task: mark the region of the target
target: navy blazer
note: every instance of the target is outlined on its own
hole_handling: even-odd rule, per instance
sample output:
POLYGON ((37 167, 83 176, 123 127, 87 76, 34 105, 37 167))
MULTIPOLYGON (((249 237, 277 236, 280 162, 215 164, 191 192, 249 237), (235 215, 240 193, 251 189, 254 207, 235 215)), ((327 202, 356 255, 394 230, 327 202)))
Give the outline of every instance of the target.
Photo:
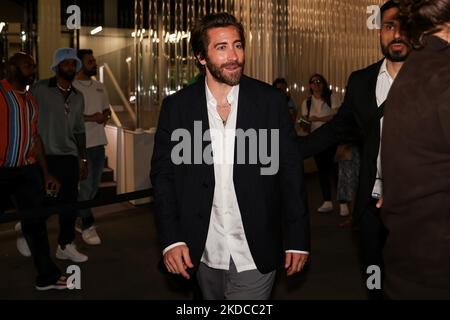
MULTIPOLYGON (((276 175, 261 175, 260 169, 265 166, 258 160, 256 164, 234 164, 233 175, 234 186, 246 236, 252 256, 259 271, 265 274, 274 270, 283 262, 284 249, 310 251, 310 225, 306 202, 306 194, 303 179, 303 171, 294 128, 288 113, 285 96, 268 84, 243 76, 240 83, 236 129, 257 129, 279 129, 279 169, 276 175)), ((160 244, 162 249, 176 242, 187 242, 194 266, 198 266, 205 247, 212 208, 215 184, 213 164, 208 164, 202 158, 199 164, 173 164, 171 160, 171 151, 178 142, 171 141, 172 132, 179 127, 185 129, 194 137, 194 122, 200 121, 202 125, 202 136, 209 127, 205 86, 205 78, 201 77, 198 82, 164 99, 156 134, 150 174, 156 206, 156 219, 160 244)), ((204 150, 211 142, 203 141, 201 145, 204 150)), ((248 156, 249 147, 247 143, 244 150, 248 156)), ((190 143, 194 149, 194 141, 190 143)))

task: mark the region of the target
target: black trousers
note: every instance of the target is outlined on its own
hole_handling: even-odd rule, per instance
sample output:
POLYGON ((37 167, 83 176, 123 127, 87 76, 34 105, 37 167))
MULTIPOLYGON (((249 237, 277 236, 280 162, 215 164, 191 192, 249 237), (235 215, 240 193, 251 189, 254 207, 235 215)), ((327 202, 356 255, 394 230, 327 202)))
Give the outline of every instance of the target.
MULTIPOLYGON (((377 199, 372 199, 362 216, 359 224, 360 242, 361 249, 360 247, 363 269, 363 273, 366 274, 367 267, 374 265, 378 266, 381 270, 381 283, 383 283, 384 268, 383 257, 383 248, 388 234, 387 230, 382 223, 380 216, 380 209, 376 208, 377 199)), ((377 300, 384 299, 383 293, 383 289, 380 290, 374 289, 367 292, 369 300, 377 300)))
POLYGON ((1 197, 0 202, 4 203, 11 197, 18 213, 21 217, 22 229, 23 234, 29 246, 37 273, 36 284, 39 286, 45 286, 55 283, 62 274, 50 257, 50 251, 46 223, 48 216, 43 207, 44 197, 44 183, 39 165, 31 165, 18 168, 0 168, 0 193, 1 197))
MULTIPOLYGON (((79 167, 79 161, 77 157, 73 156, 55 156, 47 156, 47 160, 49 173, 55 177, 61 183, 61 188, 56 199, 48 199, 47 205, 51 206, 53 205, 76 204, 78 197, 79 167)), ((77 216, 77 212, 74 206, 68 206, 62 210, 58 210, 59 219, 60 231, 58 241, 59 245, 63 248, 68 244, 72 243, 75 238, 75 225, 77 216)))
POLYGON ((336 152, 336 146, 329 148, 322 152, 314 156, 315 162, 318 170, 319 180, 324 201, 331 201, 332 197, 331 193, 332 193, 331 181, 337 182, 337 167, 334 161, 335 156, 336 152))

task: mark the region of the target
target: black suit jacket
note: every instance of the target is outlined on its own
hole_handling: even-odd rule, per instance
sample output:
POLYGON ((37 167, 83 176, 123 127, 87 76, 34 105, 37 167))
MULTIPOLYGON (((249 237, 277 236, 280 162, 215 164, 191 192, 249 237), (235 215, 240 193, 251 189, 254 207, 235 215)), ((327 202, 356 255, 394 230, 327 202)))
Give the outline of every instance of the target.
POLYGON ((356 140, 360 142, 361 152, 361 160, 358 189, 355 204, 355 208, 353 216, 356 223, 358 222, 372 197, 372 192, 376 177, 377 167, 377 160, 380 142, 380 119, 384 108, 378 108, 376 97, 376 87, 379 70, 384 60, 378 62, 364 69, 353 72, 350 76, 348 81, 346 93, 343 103, 335 117, 330 121, 306 137, 299 138, 300 144, 300 152, 306 157, 313 155, 333 145, 350 140, 356 140))
MULTIPOLYGON (((265 83, 243 76, 240 83, 236 129, 279 129, 279 170, 276 175, 264 176, 259 173, 263 166, 258 159, 258 164, 236 164, 236 145, 233 175, 234 186, 247 240, 252 256, 259 271, 263 273, 273 271, 283 259, 285 249, 310 251, 309 216, 307 210, 302 167, 295 132, 288 113, 285 96, 265 83), (282 229, 286 231, 283 244, 282 229)), ((205 88, 205 80, 202 76, 197 83, 182 90, 164 100, 157 129, 151 167, 151 178, 157 210, 157 227, 162 250, 175 242, 187 242, 194 265, 198 266, 203 253, 207 237, 215 187, 214 165, 205 163, 203 159, 201 164, 186 164, 174 165, 171 160, 171 151, 178 142, 171 142, 171 133, 178 128, 186 129, 194 137, 194 121, 200 121, 202 125, 202 134, 209 129, 205 88)), ((210 143, 206 141, 202 143, 203 151, 210 143)), ((246 155, 250 151, 246 143, 246 155)), ((193 149, 194 141, 190 141, 193 149)))

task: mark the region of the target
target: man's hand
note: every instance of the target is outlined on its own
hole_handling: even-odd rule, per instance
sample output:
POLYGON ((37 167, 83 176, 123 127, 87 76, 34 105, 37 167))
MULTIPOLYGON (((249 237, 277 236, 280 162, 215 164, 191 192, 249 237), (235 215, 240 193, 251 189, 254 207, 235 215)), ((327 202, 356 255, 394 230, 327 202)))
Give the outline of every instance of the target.
POLYGON ((285 269, 287 269, 287 276, 290 276, 301 271, 303 268, 307 260, 308 256, 308 254, 299 253, 287 252, 286 251, 285 262, 285 269))
POLYGON ((384 201, 384 199, 382 196, 378 201, 376 205, 376 206, 379 210, 382 206, 384 201))
POLYGON ((105 117, 103 113, 98 112, 94 114, 94 118, 96 123, 99 124, 103 124, 105 121, 105 117))
POLYGON ((97 112, 94 114, 90 115, 86 115, 84 116, 84 120, 87 122, 95 122, 98 124, 102 124, 107 121, 107 118, 105 114, 103 113, 97 112))
POLYGON ((164 263, 167 269, 170 273, 177 274, 181 274, 185 279, 190 279, 190 276, 186 270, 194 267, 191 260, 188 247, 185 245, 181 245, 173 248, 164 254, 164 263))
POLYGON ((80 160, 80 173, 79 180, 82 181, 86 179, 88 175, 88 170, 87 163, 86 161, 80 160))
POLYGON ((55 197, 56 197, 59 191, 61 186, 58 180, 52 176, 51 175, 47 175, 43 178, 45 179, 45 190, 47 194, 52 196, 55 197))
POLYGON ((105 109, 102 114, 103 114, 104 119, 103 124, 106 125, 106 124, 111 117, 111 110, 109 109, 105 109))

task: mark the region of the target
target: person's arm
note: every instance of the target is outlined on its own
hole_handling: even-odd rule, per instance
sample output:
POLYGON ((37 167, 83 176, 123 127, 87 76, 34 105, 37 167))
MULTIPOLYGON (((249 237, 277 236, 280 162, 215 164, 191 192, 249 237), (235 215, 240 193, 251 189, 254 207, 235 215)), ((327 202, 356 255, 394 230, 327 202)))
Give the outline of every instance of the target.
POLYGON ((80 179, 81 181, 86 179, 88 174, 87 158, 86 141, 85 126, 84 115, 84 99, 82 99, 82 106, 78 112, 77 117, 75 121, 74 135, 80 161, 80 179))
MULTIPOLYGON (((450 151, 450 129, 449 125, 450 121, 450 104, 447 102, 450 101, 450 88, 447 88, 443 93, 440 99, 440 103, 438 107, 438 112, 439 118, 444 135, 444 139, 447 143, 448 146, 450 151)), ((443 81, 442 83, 450 83, 450 78, 449 76, 447 81, 443 81)))
POLYGON ((84 121, 87 122, 94 122, 100 124, 104 123, 105 119, 105 117, 103 113, 97 112, 97 113, 90 115, 84 115, 84 121))
POLYGON ((173 144, 171 140, 173 125, 171 122, 171 113, 173 109, 171 102, 172 97, 167 97, 163 102, 157 129, 155 136, 155 141, 151 165, 150 177, 154 192, 154 199, 156 207, 156 221, 160 245, 164 249, 163 255, 164 263, 168 271, 175 274, 180 274, 187 279, 191 278, 187 272, 187 268, 193 268, 189 253, 189 249, 183 236, 178 216, 177 207, 176 194, 174 182, 174 165, 171 159, 171 153, 173 144))
POLYGON ((293 126, 282 100, 280 99, 281 106, 279 116, 280 121, 279 142, 279 179, 280 193, 283 204, 283 219, 286 230, 285 239, 286 248, 285 259, 285 266, 288 276, 301 271, 307 260, 310 248, 310 230, 309 215, 306 204, 306 196, 303 175, 303 171, 300 159, 301 159, 297 145, 297 137, 293 126))
POLYGON ((45 191, 51 193, 54 197, 59 192, 60 188, 60 184, 56 178, 49 174, 47 163, 45 155, 45 152, 41 137, 37 134, 35 137, 33 147, 33 153, 35 157, 41 168, 44 177, 45 185, 45 191))
POLYGON ((336 113, 333 113, 327 116, 320 117, 316 116, 312 116, 308 119, 311 121, 328 122, 332 120, 334 118, 335 114, 336 113))
POLYGON ((106 125, 106 124, 111 117, 110 103, 109 99, 108 94, 105 87, 103 85, 103 111, 102 113, 104 117, 104 122, 102 123, 106 125))
POLYGON ((336 115, 328 122, 307 136, 298 138, 300 151, 304 158, 305 159, 321 152, 332 146, 337 144, 347 139, 353 139, 360 138, 355 136, 356 134, 355 128, 359 128, 353 112, 354 108, 353 106, 354 102, 353 96, 354 86, 356 82, 352 73, 349 79, 345 97, 343 102, 336 115))

